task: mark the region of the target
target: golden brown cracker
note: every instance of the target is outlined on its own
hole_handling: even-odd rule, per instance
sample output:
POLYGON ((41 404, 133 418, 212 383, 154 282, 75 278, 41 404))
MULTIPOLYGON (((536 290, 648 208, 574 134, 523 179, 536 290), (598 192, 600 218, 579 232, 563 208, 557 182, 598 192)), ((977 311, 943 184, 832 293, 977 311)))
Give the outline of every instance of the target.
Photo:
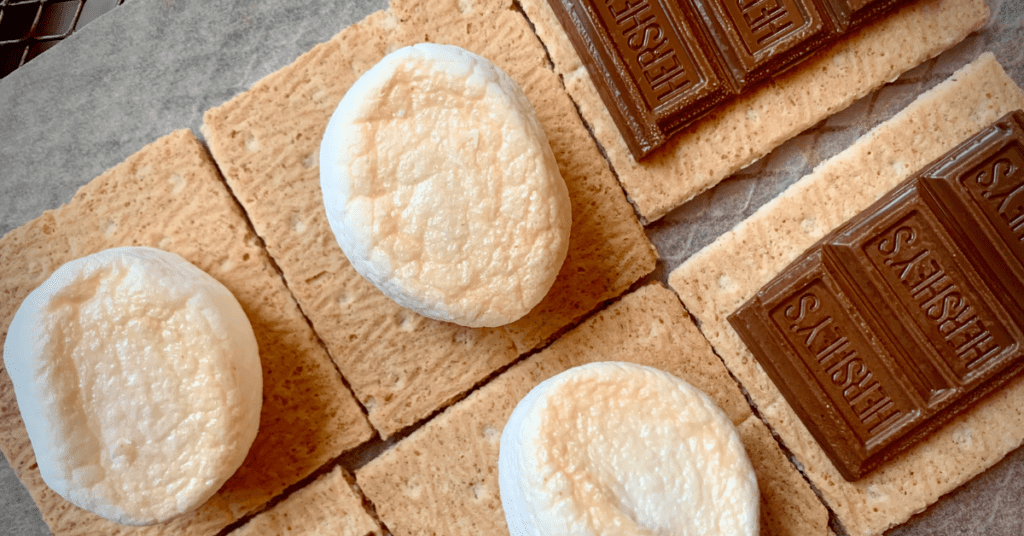
POLYGON ((363 443, 374 434, 369 423, 295 303, 206 152, 189 131, 179 131, 159 139, 81 188, 69 203, 10 232, 0 240, 0 338, 6 341, 7 329, 21 301, 63 263, 104 249, 131 245, 155 247, 177 253, 219 280, 236 296, 252 324, 259 346, 264 378, 264 400, 259 433, 243 465, 212 499, 195 511, 153 527, 129 527, 118 525, 69 504, 49 489, 41 479, 17 405, 11 381, 0 362, 0 447, 37 503, 45 521, 56 534, 212 534, 254 510, 331 459, 363 443))
POLYGON ((820 166, 671 273, 669 280, 731 371, 739 379, 771 428, 777 432, 846 529, 853 535, 877 534, 903 521, 1002 458, 1024 440, 1020 406, 1024 396, 1024 381, 1017 380, 944 427, 933 437, 854 483, 842 478, 727 321, 728 316, 818 239, 874 202, 902 180, 1011 110, 1024 108, 1024 93, 1012 82, 989 52, 915 100, 911 105, 820 166))
POLYGON ((507 1, 402 0, 350 27, 205 116, 204 130, 215 158, 305 312, 380 433, 386 437, 425 418, 519 356, 540 345, 604 301, 616 297, 653 268, 656 256, 624 195, 579 118, 557 75, 549 67, 542 47, 525 19, 507 1), (573 215, 569 254, 549 295, 526 317, 500 329, 470 329, 424 318, 398 306, 355 272, 334 240, 325 216, 319 186, 319 142, 331 113, 350 85, 391 50, 422 41, 459 45, 494 61, 521 86, 535 107, 570 191, 573 215))
POLYGON ((828 528, 828 513, 817 496, 809 491, 807 483, 785 455, 764 423, 752 415, 737 426, 738 431, 757 475, 760 494, 760 532, 762 536, 815 534, 824 536, 828 528), (795 495, 791 490, 802 490, 795 495))
POLYGON ((990 11, 983 0, 917 0, 827 47, 798 67, 746 93, 678 135, 639 163, 633 158, 602 101, 591 78, 548 5, 548 0, 522 0, 523 7, 555 62, 555 70, 565 78, 565 84, 612 165, 625 190, 645 221, 655 220, 745 166, 768 154, 772 149, 924 61, 955 45, 986 22, 990 11))
POLYGON ((232 536, 384 536, 379 523, 364 509, 363 496, 349 484, 344 469, 338 467, 301 488, 271 508, 259 514, 238 529, 231 532, 232 536))
POLYGON ((517 402, 540 382, 570 368, 596 361, 627 361, 660 368, 678 376, 708 393, 735 422, 755 465, 761 487, 777 491, 762 502, 771 525, 787 529, 777 534, 825 535, 828 513, 804 480, 784 456, 763 425, 753 416, 740 390, 671 291, 657 284, 644 286, 588 319, 544 350, 513 367, 451 407, 355 473, 360 487, 374 504, 383 523, 397 536, 416 534, 508 534, 498 491, 498 456, 501 433, 517 402))

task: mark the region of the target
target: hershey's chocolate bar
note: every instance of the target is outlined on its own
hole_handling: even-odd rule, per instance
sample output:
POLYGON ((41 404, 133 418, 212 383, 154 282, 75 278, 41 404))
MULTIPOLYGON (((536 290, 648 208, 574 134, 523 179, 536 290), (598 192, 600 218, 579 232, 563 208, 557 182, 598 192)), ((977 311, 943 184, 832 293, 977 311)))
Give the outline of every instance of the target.
POLYGON ((919 441, 1024 370, 1024 110, 1006 116, 904 182, 866 210, 826 236, 728 318, 731 323, 841 473, 847 480, 855 480, 919 441))
POLYGON ((708 113, 712 108, 755 83, 783 71, 827 43, 903 0, 548 0, 588 71, 634 157, 639 159, 656 149, 674 134, 708 113))

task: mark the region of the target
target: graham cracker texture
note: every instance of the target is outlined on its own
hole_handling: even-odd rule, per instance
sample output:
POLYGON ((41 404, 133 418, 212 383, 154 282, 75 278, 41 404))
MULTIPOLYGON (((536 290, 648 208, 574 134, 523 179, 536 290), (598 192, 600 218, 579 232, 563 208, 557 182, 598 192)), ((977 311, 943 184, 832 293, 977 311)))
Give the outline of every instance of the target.
POLYGON ((84 186, 68 204, 47 213, 0 238, 0 342, 6 339, 9 324, 24 298, 65 262, 115 246, 151 246, 179 254, 223 283, 239 300, 256 333, 263 370, 264 396, 259 433, 243 465, 215 496, 197 510, 158 526, 122 527, 72 505, 50 490, 41 479, 8 373, 0 361, 0 448, 35 500, 44 520, 55 534, 213 534, 256 509, 327 462, 366 441, 374 434, 365 416, 313 333, 203 148, 190 132, 182 130, 161 138, 84 186))
POLYGON ((670 282, 732 373, 739 379, 769 425, 780 436, 847 531, 854 535, 877 534, 903 521, 1001 459, 1024 440, 1024 380, 1016 380, 959 417, 924 442, 852 484, 843 479, 727 321, 727 316, 754 295, 760 288, 821 237, 861 211, 910 175, 1009 111, 1024 107, 1024 93, 1009 79, 991 54, 986 53, 857 141, 854 145, 827 161, 725 235, 680 266, 670 276, 670 282))
POLYGON ((302 307, 379 431, 385 438, 429 416, 525 352, 539 346, 603 302, 624 293, 631 284, 654 269, 656 255, 632 209, 588 133, 528 23, 507 0, 395 0, 389 10, 373 14, 221 106, 205 113, 204 132, 217 162, 302 307), (325 216, 319 185, 319 146, 324 128, 341 98, 358 77, 394 49, 424 41, 458 45, 492 60, 520 85, 536 109, 570 192, 573 219, 569 254, 549 295, 526 318, 497 329, 471 329, 428 319, 398 306, 355 272, 336 243, 325 216))
POLYGON ((803 478, 788 460, 764 424, 753 414, 738 387, 671 291, 657 283, 639 288, 597 314, 538 353, 516 365, 454 405, 356 472, 357 483, 375 506, 383 524, 396 536, 436 534, 477 536, 509 534, 499 496, 497 465, 501 433, 517 402, 540 382, 572 367, 598 361, 628 361, 658 368, 676 375, 708 393, 736 424, 756 471, 762 495, 762 535, 826 535, 829 514, 803 478))
POLYGON ((743 95, 671 139, 639 163, 632 156, 596 90, 594 83, 545 0, 521 0, 524 9, 548 50, 574 101, 597 139, 632 202, 646 222, 652 222, 743 167, 768 154, 774 148, 926 60, 941 53, 984 25, 990 12, 984 0, 918 0, 849 35, 813 56, 801 65, 743 95))
POLYGON ((264 536, 268 535, 291 536, 383 536, 380 525, 364 508, 362 495, 350 485, 342 468, 336 468, 307 485, 266 511, 256 516, 240 528, 231 532, 231 536, 264 536))

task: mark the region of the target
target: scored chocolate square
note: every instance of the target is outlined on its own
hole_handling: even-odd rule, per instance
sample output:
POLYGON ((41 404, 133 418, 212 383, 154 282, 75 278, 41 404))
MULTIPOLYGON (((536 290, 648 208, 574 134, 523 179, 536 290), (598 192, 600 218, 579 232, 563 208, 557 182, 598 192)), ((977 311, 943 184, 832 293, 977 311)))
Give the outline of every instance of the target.
POLYGON ((871 205, 911 175, 1010 111, 1024 108, 1024 93, 1004 72, 992 54, 985 54, 918 98, 905 109, 826 162, 672 272, 670 282, 732 373, 739 379, 762 416, 789 451, 834 514, 838 528, 851 534, 878 534, 907 519, 994 464, 1024 441, 1024 415, 1019 411, 1024 397, 1024 379, 1019 376, 937 430, 932 436, 853 482, 844 478, 726 318, 754 296, 779 273, 830 232, 871 205))
POLYGON ((880 200, 825 237, 728 318, 845 478, 853 481, 918 442, 971 405, 1024 370, 1024 314, 1019 300, 1009 290, 1024 286, 1024 264, 1018 256, 1024 231, 1024 161, 1022 157, 1024 111, 1010 113, 904 182, 880 200))
MULTIPOLYGON (((985 265, 995 271, 997 279, 1011 296, 1024 296, 1024 228, 1024 189, 1021 185, 1021 174, 1024 169, 1024 134, 1020 114, 1015 114, 1016 121, 1003 120, 996 123, 994 127, 950 155, 946 160, 922 175, 922 181, 932 195, 941 201, 944 215, 954 223, 953 228, 963 236, 981 232, 984 242, 994 247, 974 247, 974 241, 961 239, 985 265)), ((1012 305, 1022 306, 1020 300, 1013 300, 1012 305)))
POLYGON ((635 160, 641 159, 662 145, 667 139, 704 116, 719 103, 742 92, 752 84, 778 73, 807 58, 812 52, 905 0, 732 0, 725 2, 698 0, 669 1, 661 0, 549 0, 551 7, 588 70, 635 160))
MULTIPOLYGON (((598 76, 587 73, 586 54, 578 54, 570 39, 571 30, 564 30, 549 0, 520 0, 569 92, 641 217, 650 223, 742 168, 768 155, 771 150, 924 61, 949 48, 983 26, 990 12, 984 0, 916 0, 843 36, 837 43, 829 44, 808 59, 716 108, 710 115, 678 133, 648 157, 638 161, 632 153, 613 115, 615 106, 605 103, 598 89, 598 76)), ((944 74, 932 69, 925 78, 937 82, 944 74)), ((851 1, 853 9, 867 5, 851 1)), ((615 98, 631 98, 623 92, 615 98)))
POLYGON ((583 124, 557 75, 549 68, 543 48, 524 17, 506 0, 435 1, 395 0, 389 11, 379 12, 350 27, 225 104, 206 112, 204 130, 216 161, 311 322, 382 436, 387 437, 431 415, 518 357, 543 344, 603 302, 619 295, 654 268, 656 255, 628 201, 583 124), (461 46, 494 62, 520 85, 536 110, 569 191, 573 221, 568 256, 551 291, 531 313, 510 325, 493 329, 471 329, 422 317, 394 303, 358 274, 345 257, 328 226, 319 185, 319 144, 332 111, 355 80, 392 50, 424 41, 461 46))
POLYGON ((668 136, 666 132, 685 124, 726 99, 734 92, 716 57, 708 54, 711 43, 693 16, 687 17, 682 14, 690 7, 683 3, 618 0, 589 3, 584 1, 556 0, 551 5, 595 81, 599 91, 627 143, 637 158, 653 150, 668 136))

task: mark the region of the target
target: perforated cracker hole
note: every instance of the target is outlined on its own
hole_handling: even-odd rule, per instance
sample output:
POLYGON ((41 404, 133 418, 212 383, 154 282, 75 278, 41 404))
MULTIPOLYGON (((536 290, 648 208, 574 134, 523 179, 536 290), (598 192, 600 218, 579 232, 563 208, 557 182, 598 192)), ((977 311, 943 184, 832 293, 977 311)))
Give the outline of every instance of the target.
POLYGON ((470 343, 472 338, 471 335, 471 331, 467 328, 460 328, 454 333, 452 338, 454 342, 468 346, 470 343))
POLYGON ((185 179, 180 175, 174 174, 169 177, 169 181, 172 187, 172 194, 179 194, 184 190, 186 183, 185 179))
POLYGON ((305 222, 300 218, 298 214, 293 213, 290 218, 290 225, 293 232, 297 234, 301 234, 304 233, 307 227, 305 222))
POLYGON ((471 489, 474 497, 477 500, 485 500, 489 499, 489 492, 486 486, 480 483, 472 485, 471 489))
POLYGON ((258 140, 255 136, 251 134, 247 134, 245 140, 245 147, 247 151, 251 152, 255 152, 259 150, 260 145, 258 140))
POLYGON ((396 324, 401 331, 410 332, 414 331, 416 327, 416 319, 414 314, 410 311, 403 309, 396 314, 396 324))
POLYGON ((419 499, 422 495, 422 487, 419 481, 418 477, 414 476, 410 478, 406 487, 405 494, 408 497, 414 500, 419 499))
POLYGON ((302 162, 304 166, 308 169, 312 169, 318 165, 319 155, 319 150, 316 150, 304 157, 302 162))

